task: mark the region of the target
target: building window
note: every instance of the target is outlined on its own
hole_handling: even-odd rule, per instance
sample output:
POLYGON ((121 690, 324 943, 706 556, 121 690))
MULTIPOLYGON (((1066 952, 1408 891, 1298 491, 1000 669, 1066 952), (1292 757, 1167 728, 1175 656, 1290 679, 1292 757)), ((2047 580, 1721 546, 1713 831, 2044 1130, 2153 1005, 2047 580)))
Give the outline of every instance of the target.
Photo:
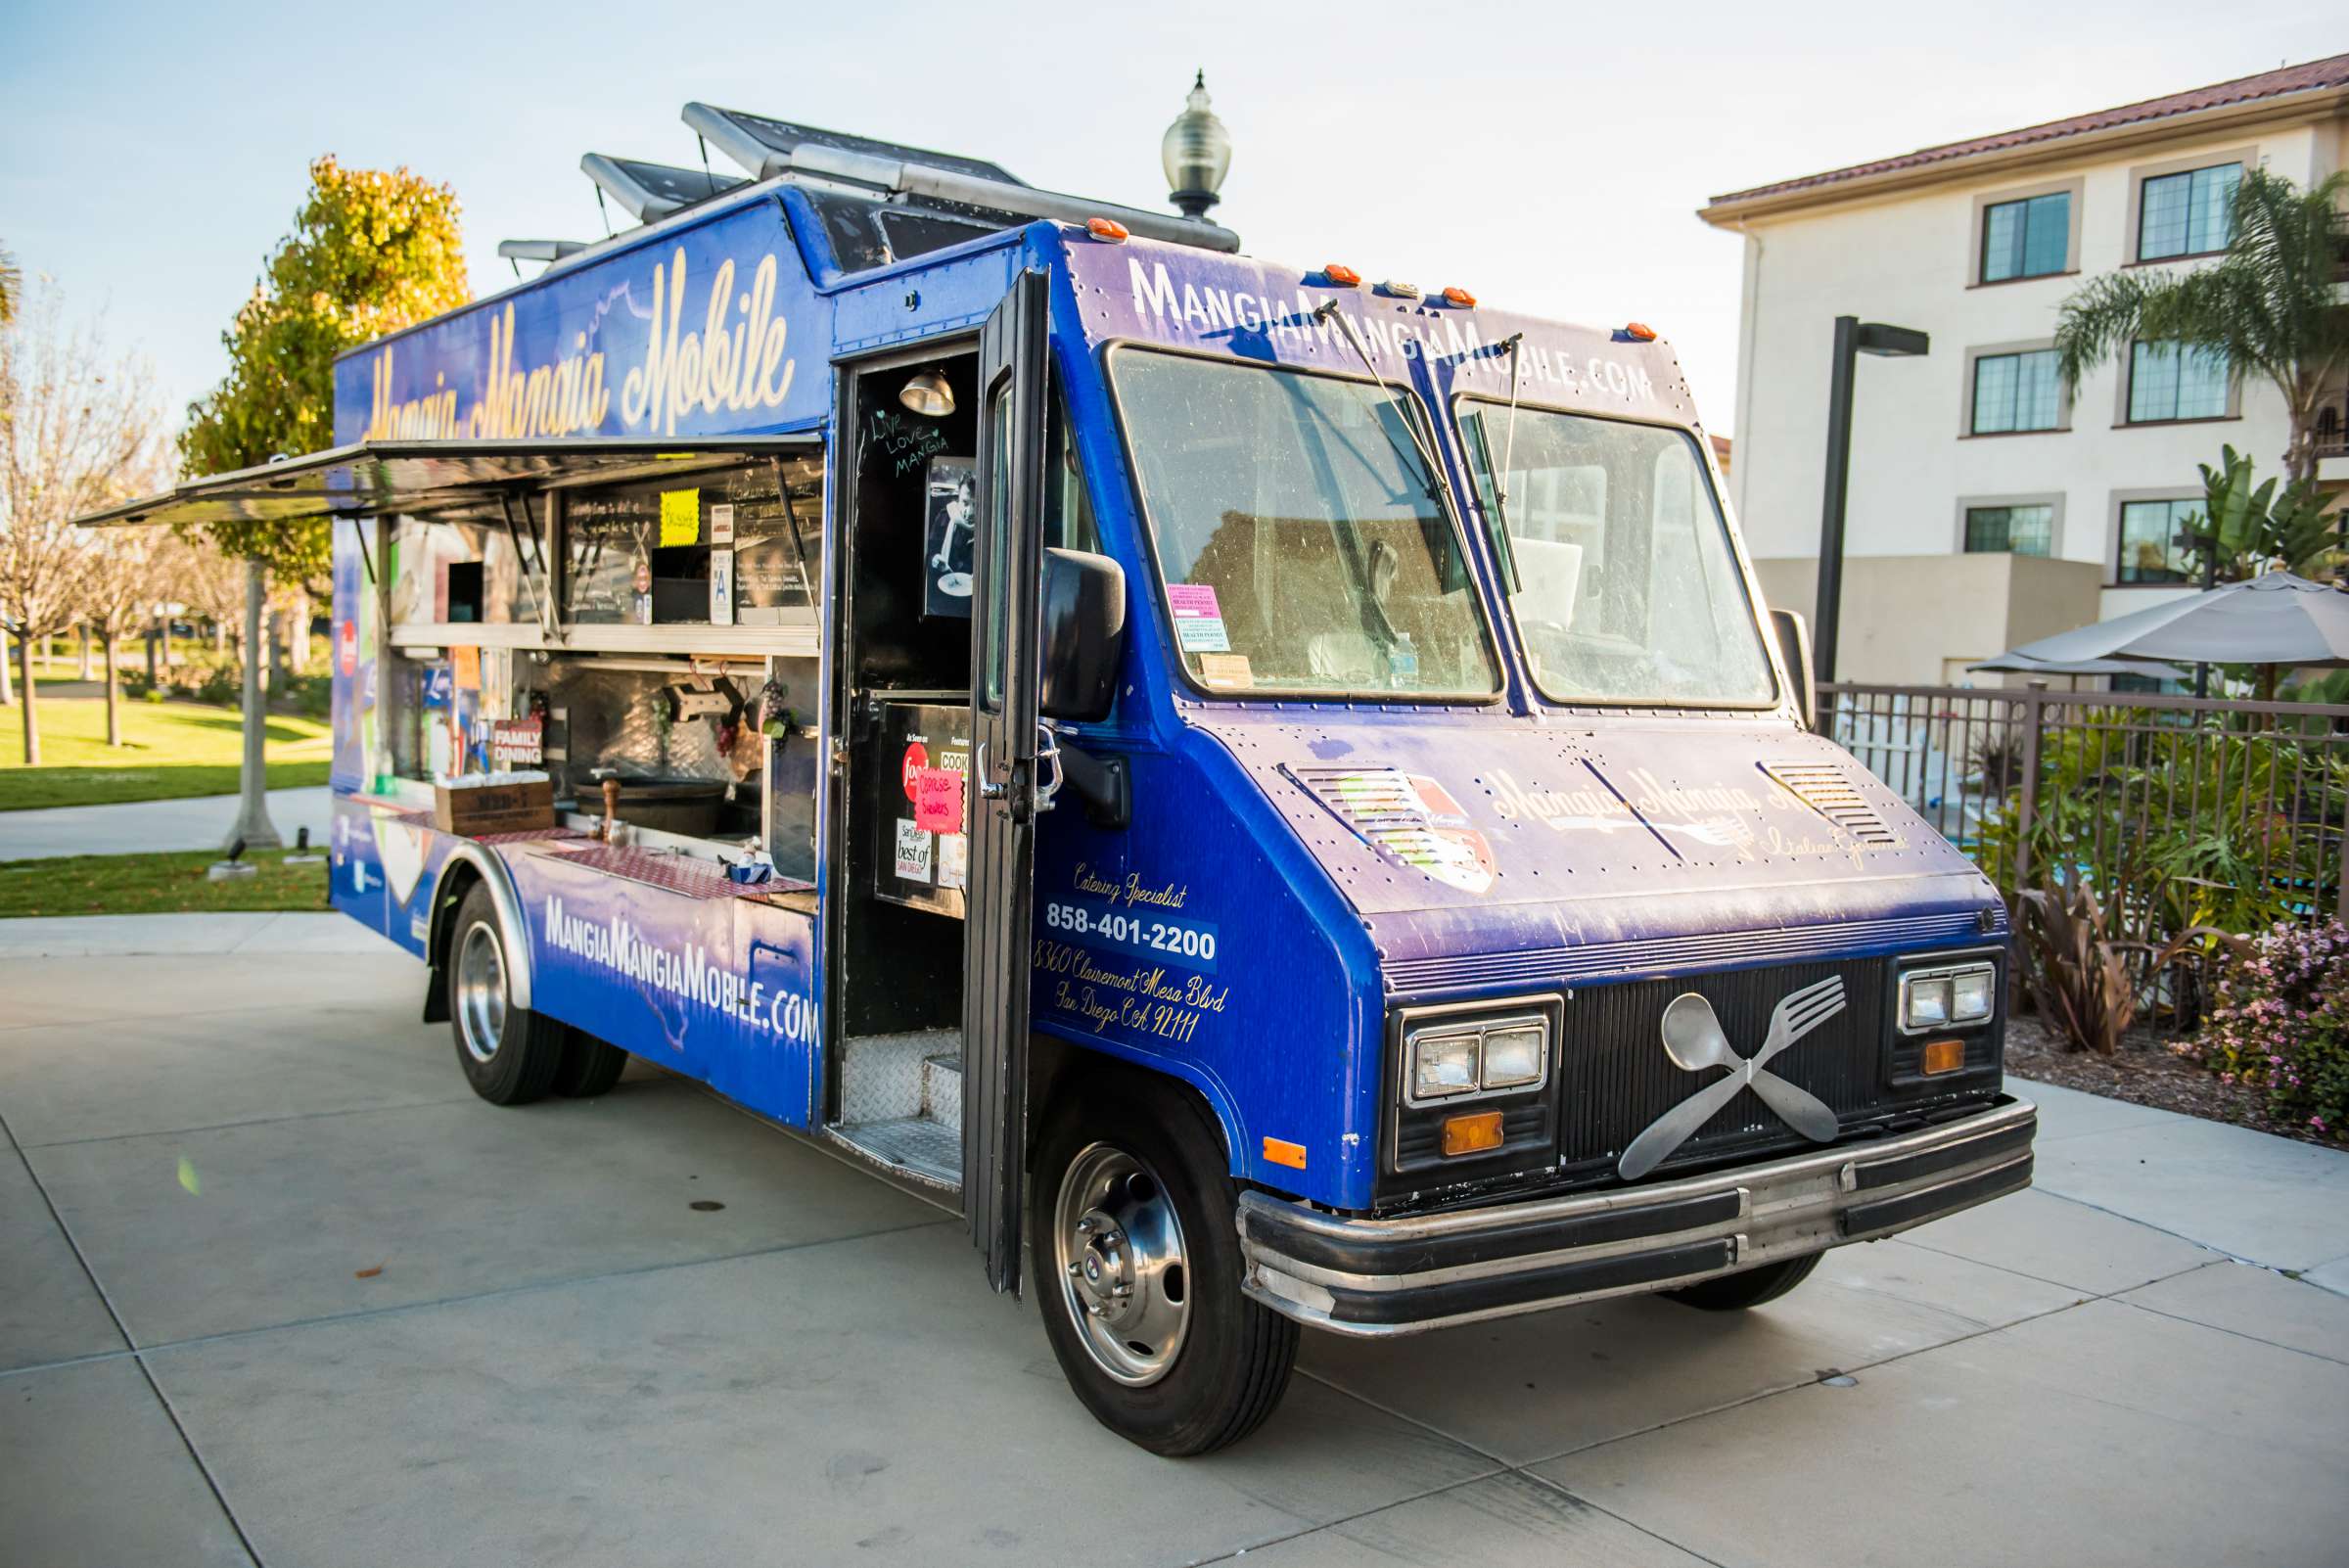
POLYGON ((2060 404, 2055 353, 2051 348, 2019 352, 1979 355, 1974 362, 1971 433, 1978 435, 2059 429, 2060 404))
POLYGON ((2051 504, 2028 504, 2005 506, 1967 507, 1965 514, 1963 549, 1969 553, 2006 553, 2047 557, 2052 554, 2054 509, 2051 504))
POLYGON ((2241 162, 2232 162, 2144 179, 2141 187, 2138 260, 2144 261, 2201 254, 2226 250, 2231 238, 2234 193, 2242 174, 2241 162))
POLYGON ((1980 281, 1987 283, 2058 274, 2068 269, 2071 192, 2064 191, 1992 205, 1984 209, 1980 281))
POLYGON ((2117 581, 2121 583, 2172 583, 2188 581, 2185 566, 2185 542, 2180 523, 2200 511, 2200 502, 2189 499, 2128 501, 2120 507, 2117 581))
POLYGON ((2132 346, 2128 406, 2129 424, 2225 417, 2229 411, 2229 366, 2225 354, 2169 344, 2141 342, 2132 346))

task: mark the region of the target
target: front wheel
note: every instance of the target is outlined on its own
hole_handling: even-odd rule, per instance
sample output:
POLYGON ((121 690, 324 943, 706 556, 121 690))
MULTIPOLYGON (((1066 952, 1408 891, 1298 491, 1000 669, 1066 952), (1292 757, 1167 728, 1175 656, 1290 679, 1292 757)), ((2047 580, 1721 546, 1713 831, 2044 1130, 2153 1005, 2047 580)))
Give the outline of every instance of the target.
POLYGON ((1144 1080, 1076 1092, 1058 1107, 1040 1143, 1030 1196, 1036 1295, 1051 1346, 1074 1391, 1102 1424, 1139 1446, 1170 1457, 1206 1453, 1246 1437, 1276 1407, 1294 1367, 1298 1326, 1242 1296, 1235 1197, 1217 1130, 1197 1101, 1178 1089, 1144 1080))
POLYGON ((1810 1275, 1824 1254, 1813 1253, 1714 1277, 1661 1294, 1674 1301, 1706 1311, 1738 1311, 1762 1305, 1787 1294, 1810 1275))

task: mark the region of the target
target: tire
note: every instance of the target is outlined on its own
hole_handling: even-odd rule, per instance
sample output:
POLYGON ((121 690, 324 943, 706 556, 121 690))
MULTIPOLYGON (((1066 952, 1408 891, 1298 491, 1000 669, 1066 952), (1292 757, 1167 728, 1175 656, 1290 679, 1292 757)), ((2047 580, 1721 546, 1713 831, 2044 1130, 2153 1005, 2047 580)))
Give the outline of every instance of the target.
POLYGON ((487 888, 477 883, 461 904, 452 934, 446 970, 447 1000, 457 1058, 475 1093, 491 1103, 509 1106, 525 1104, 544 1096, 563 1061, 567 1028, 554 1018, 513 1005, 509 988, 508 934, 504 934, 487 888))
POLYGON ((1297 1324, 1243 1297, 1235 1191, 1226 1172, 1221 1131, 1194 1096, 1166 1083, 1123 1075, 1079 1088, 1056 1105, 1039 1145, 1030 1194, 1030 1242, 1036 1276, 1035 1292, 1053 1350, 1076 1395, 1104 1426, 1146 1450, 1168 1456, 1199 1455, 1237 1442, 1263 1423, 1286 1392, 1300 1337, 1297 1324), (1108 1305, 1098 1316, 1087 1305, 1108 1305))
POLYGON ((564 1047, 551 1084, 554 1092, 565 1097, 581 1098, 597 1097, 611 1090, 629 1062, 627 1052, 575 1027, 567 1029, 564 1047))
POLYGON ((1824 1254, 1814 1253, 1734 1272, 1659 1294, 1683 1305, 1707 1311, 1721 1312, 1744 1310, 1771 1302, 1790 1292, 1813 1272, 1824 1254))

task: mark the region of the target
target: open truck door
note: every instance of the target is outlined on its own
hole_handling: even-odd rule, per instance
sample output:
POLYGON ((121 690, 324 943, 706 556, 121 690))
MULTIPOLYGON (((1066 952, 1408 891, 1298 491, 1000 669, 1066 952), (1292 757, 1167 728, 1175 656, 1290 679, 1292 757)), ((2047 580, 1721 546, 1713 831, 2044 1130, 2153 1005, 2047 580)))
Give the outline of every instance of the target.
POLYGON ((978 455, 979 514, 974 552, 972 765, 965 942, 963 1120, 963 1199, 970 1232, 996 1291, 1019 1290, 1026 1129, 1035 819, 1038 806, 1038 758, 1058 768, 1040 725, 1039 587, 1047 383, 1047 279, 1040 271, 1024 271, 988 321, 982 339, 978 455))

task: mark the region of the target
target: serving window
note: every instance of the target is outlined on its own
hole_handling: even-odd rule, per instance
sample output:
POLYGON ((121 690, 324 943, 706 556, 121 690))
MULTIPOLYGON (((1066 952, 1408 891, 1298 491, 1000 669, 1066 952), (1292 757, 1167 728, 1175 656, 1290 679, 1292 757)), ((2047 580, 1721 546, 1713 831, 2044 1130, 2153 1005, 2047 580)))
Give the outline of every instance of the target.
POLYGON ((812 877, 816 775, 817 621, 823 570, 824 449, 814 440, 754 455, 652 456, 591 475, 556 469, 476 494, 431 496, 432 509, 381 518, 376 525, 388 643, 370 725, 377 792, 404 797, 452 780, 524 770, 547 776, 559 823, 600 831, 607 782, 620 787, 617 819, 628 839, 730 858, 762 850, 785 876, 812 877))
POLYGON ((565 540, 565 620, 576 624, 708 625, 780 625, 797 614, 812 619, 821 573, 823 465, 819 457, 799 456, 690 475, 566 489, 559 496, 560 530, 565 540))

